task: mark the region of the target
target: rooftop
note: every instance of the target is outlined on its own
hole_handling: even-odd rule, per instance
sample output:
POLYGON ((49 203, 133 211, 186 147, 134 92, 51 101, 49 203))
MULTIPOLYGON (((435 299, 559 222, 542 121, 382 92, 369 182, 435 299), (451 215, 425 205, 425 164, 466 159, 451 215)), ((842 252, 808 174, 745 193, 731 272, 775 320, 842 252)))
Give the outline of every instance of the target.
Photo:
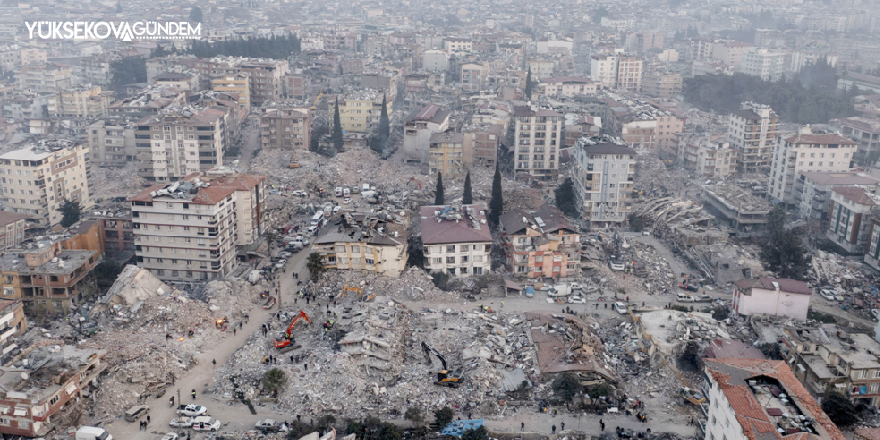
POLYGON ((21 149, 13 151, 0 155, 0 159, 7 160, 17 160, 40 161, 51 156, 56 152, 66 148, 70 148, 79 144, 70 140, 41 140, 34 144, 31 144, 21 149))
POLYGON ((816 184, 823 185, 875 185, 880 184, 880 179, 862 173, 854 172, 821 172, 805 171, 800 173, 805 180, 810 180, 816 184))
POLYGON ((520 209, 513 209, 503 214, 500 218, 500 220, 507 234, 512 235, 520 233, 525 229, 530 228, 542 233, 552 233, 562 229, 574 232, 577 232, 577 228, 572 225, 560 210, 546 203, 541 205, 538 211, 532 212, 527 212, 520 209))
POLYGON ((839 194, 846 199, 861 205, 880 205, 880 197, 867 191, 865 188, 855 186, 853 187, 837 187, 833 188, 833 192, 839 194))
POLYGON ((82 349, 67 345, 62 346, 52 345, 36 348, 28 353, 24 358, 27 362, 18 361, 12 367, 0 367, 0 390, 6 394, 7 398, 29 399, 33 404, 46 399, 53 395, 65 382, 58 383, 59 379, 76 373, 83 369, 94 357, 102 357, 106 354, 106 350, 82 349))
POLYGON ((735 282, 735 285, 741 288, 761 288, 775 291, 778 285, 779 291, 808 295, 812 295, 812 292, 807 284, 801 281, 789 279, 777 279, 761 277, 763 278, 751 279, 743 279, 735 282))
POLYGON ((488 226, 483 205, 473 204, 472 205, 422 206, 420 210, 420 219, 422 235, 422 241, 424 245, 439 244, 472 243, 492 243, 492 238, 488 226))
POLYGON ((829 144, 846 145, 856 145, 858 144, 838 134, 796 134, 785 139, 786 142, 794 144, 820 144, 825 145, 829 144))
POLYGON ((364 243, 374 245, 398 246, 406 244, 409 236, 408 219, 406 212, 393 213, 379 211, 381 212, 344 212, 323 228, 317 237, 313 240, 316 245, 339 243, 364 243))
POLYGON ((17 213, 6 211, 0 211, 0 226, 5 226, 12 223, 30 218, 30 216, 21 213, 17 213))
POLYGON ((163 199, 170 201, 174 199, 202 205, 213 205, 221 201, 231 194, 237 191, 248 191, 252 189, 265 179, 266 176, 241 174, 225 168, 216 168, 204 173, 194 173, 186 177, 181 181, 168 184, 161 184, 153 185, 131 198, 129 202, 152 202, 157 199, 163 199), (217 176, 211 176, 212 172, 221 173, 217 176))

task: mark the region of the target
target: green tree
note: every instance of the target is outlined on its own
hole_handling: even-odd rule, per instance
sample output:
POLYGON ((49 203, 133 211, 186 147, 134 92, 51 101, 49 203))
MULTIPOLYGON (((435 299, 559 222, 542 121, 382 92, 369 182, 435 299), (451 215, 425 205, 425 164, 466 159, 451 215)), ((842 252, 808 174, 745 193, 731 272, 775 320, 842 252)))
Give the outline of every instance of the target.
POLYGON ((465 179, 463 192, 462 203, 465 204, 472 204, 473 202, 472 187, 470 175, 470 172, 468 172, 465 179))
POLYGON ((571 373, 564 373, 564 374, 555 379, 552 384, 552 388, 556 395, 566 402, 570 402, 577 395, 582 392, 582 387, 581 382, 575 374, 571 373))
POLYGON ((446 406, 441 409, 434 411, 435 420, 441 430, 453 420, 454 416, 454 412, 451 407, 446 406))
POLYGON ((113 284, 123 268, 114 258, 109 258, 104 260, 95 267, 94 272, 99 284, 108 286, 113 284))
POLYGON ((317 127, 311 131, 310 136, 310 141, 309 150, 313 152, 318 152, 320 148, 320 139, 325 135, 329 133, 329 129, 327 125, 322 124, 317 127))
POLYGON ((312 252, 308 257, 307 262, 307 268, 310 272, 313 279, 315 278, 326 269, 325 264, 323 258, 320 254, 316 252, 312 252))
POLYGON ((190 21, 201 23, 203 20, 203 13, 200 7, 198 6, 193 6, 190 13, 189 17, 190 21))
POLYGON ((779 343, 764 343, 759 346, 760 351, 771 360, 784 360, 783 356, 779 347, 779 343))
POLYGON ((527 73, 525 88, 525 95, 527 100, 531 100, 532 94, 532 76, 530 67, 529 66, 527 73))
POLYGON ((414 406, 407 409, 404 415, 404 419, 410 421, 415 428, 422 425, 424 421, 425 415, 424 411, 419 407, 414 406))
POLYGON ((443 185, 442 176, 438 170, 437 179, 437 183, 435 191, 435 198, 434 205, 445 205, 444 189, 443 185))
POLYGON ((333 126, 331 134, 331 139, 333 143, 333 146, 336 152, 342 151, 344 142, 343 133, 341 125, 341 121, 340 116, 338 105, 338 98, 336 98, 336 103, 333 120, 333 126))
POLYGON ((147 81, 146 64, 146 59, 139 57, 125 57, 111 62, 110 66, 111 74, 111 88, 117 91, 121 91, 124 85, 138 83, 144 83, 147 81))
POLYGON ((62 227, 66 228, 71 226, 80 220, 82 212, 82 208, 79 201, 65 200, 57 210, 63 214, 60 223, 62 227))
POLYGON ((569 176, 560 186, 556 188, 555 193, 556 205, 562 212, 571 217, 577 217, 579 213, 578 211, 574 187, 572 179, 569 176))
POLYGON ((847 398, 839 393, 834 392, 827 395, 822 401, 821 408, 835 424, 841 427, 848 427, 858 422, 859 418, 857 409, 853 403, 847 398))
POLYGON ((799 229, 785 229, 785 222, 786 212, 780 204, 774 208, 768 215, 768 239, 762 242, 760 250, 761 258, 768 270, 775 271, 780 278, 804 279, 811 265, 811 258, 801 243, 802 233, 799 229))
POLYGON ((383 98, 379 122, 378 135, 373 149, 382 155, 387 150, 390 134, 390 121, 387 110, 387 97, 383 93, 383 98))
POLYGON ((278 391, 286 385, 287 379, 285 372, 282 369, 274 368, 264 374, 262 382, 263 389, 272 393, 273 397, 277 397, 278 391))
POLYGON ((500 216, 503 211, 503 199, 501 177, 499 166, 496 162, 496 169, 493 178, 491 197, 489 204, 489 210, 488 221, 494 226, 498 224, 500 216))
POLYGON ((634 232, 640 232, 644 229, 644 224, 643 217, 639 215, 631 214, 629 218, 630 229, 634 232))
POLYGON ((488 438, 488 432, 484 425, 482 425, 476 429, 470 429, 465 431, 462 436, 462 440, 484 440, 488 438))

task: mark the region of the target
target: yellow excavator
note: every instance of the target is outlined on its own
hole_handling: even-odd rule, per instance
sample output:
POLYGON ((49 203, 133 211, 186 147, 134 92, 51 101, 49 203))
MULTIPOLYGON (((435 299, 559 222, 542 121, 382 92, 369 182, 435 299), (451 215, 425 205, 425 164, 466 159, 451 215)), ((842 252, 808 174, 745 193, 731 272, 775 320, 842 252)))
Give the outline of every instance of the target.
POLYGON ((439 359, 442 365, 442 370, 437 372, 437 379, 436 384, 438 385, 456 388, 463 382, 462 373, 462 369, 459 368, 451 372, 448 371, 446 360, 436 349, 429 347, 425 342, 421 342, 421 346, 429 360, 432 352, 439 359))
POLYGON ((345 286, 340 295, 340 299, 344 298, 345 295, 348 291, 357 292, 359 298, 362 294, 362 290, 358 287, 355 287, 345 286))
POLYGON ((299 168, 300 166, 297 160, 296 159, 296 154, 294 151, 292 154, 291 160, 289 164, 289 168, 293 169, 294 168, 299 168))

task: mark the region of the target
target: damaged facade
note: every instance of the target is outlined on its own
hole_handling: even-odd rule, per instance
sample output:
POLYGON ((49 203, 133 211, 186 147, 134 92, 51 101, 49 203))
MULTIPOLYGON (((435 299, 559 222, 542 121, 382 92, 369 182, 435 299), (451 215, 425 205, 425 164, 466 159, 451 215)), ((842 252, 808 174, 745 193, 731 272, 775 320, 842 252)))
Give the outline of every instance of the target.
POLYGON ((509 210, 500 217, 501 240, 506 249, 507 265, 515 275, 530 278, 564 278, 580 274, 580 234, 577 227, 571 224, 557 208, 545 203, 538 211, 529 213, 519 209, 509 210))
POLYGON ((406 211, 392 212, 378 211, 380 212, 344 212, 339 216, 334 218, 314 237, 312 251, 320 254, 324 259, 325 267, 329 269, 366 271, 380 275, 398 277, 403 272, 409 256, 409 216, 406 211))
POLYGON ((423 251, 426 260, 425 269, 432 272, 446 272, 450 275, 465 277, 472 275, 481 275, 489 272, 491 268, 490 254, 492 246, 492 240, 483 205, 465 205, 421 206, 420 215, 423 251))

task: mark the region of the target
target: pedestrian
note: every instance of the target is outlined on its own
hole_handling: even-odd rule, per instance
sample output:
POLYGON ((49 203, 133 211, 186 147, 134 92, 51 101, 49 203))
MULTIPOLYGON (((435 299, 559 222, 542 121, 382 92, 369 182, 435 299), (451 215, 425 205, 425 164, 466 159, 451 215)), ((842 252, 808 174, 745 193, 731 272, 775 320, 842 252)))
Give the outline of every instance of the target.
POLYGON ((297 418, 297 422, 300 423, 301 416, 298 413, 296 417, 297 418))
POLYGON ((146 420, 147 418, 146 423, 147 427, 148 426, 151 420, 151 419, 149 415, 147 415, 146 420))
POLYGON ((233 326, 233 333, 235 337, 237 331, 235 326, 233 326))
POLYGON ((521 422, 521 432, 524 432, 524 422, 521 422))
POLYGON ((294 303, 297 304, 297 299, 298 298, 294 297, 294 303))
POLYGON ((191 392, 192 399, 195 400, 196 396, 196 390, 194 389, 192 389, 191 392))
POLYGON ((308 371, 308 365, 306 362, 304 365, 305 371, 308 371))
POLYGON ((473 420, 472 414, 470 411, 468 414, 468 418, 469 420, 473 420))
POLYGON ((139 421, 139 431, 142 430, 143 430, 143 421, 139 421))
POLYGON ((609 308, 608 307, 608 305, 606 302, 605 304, 605 309, 609 308))
POLYGON ((564 431, 565 423, 563 422, 561 422, 560 427, 561 427, 561 431, 564 431))
POLYGON ((600 422, 600 431, 603 432, 604 432, 605 424, 602 422, 600 422))
POLYGON ((501 307, 502 309, 504 305, 504 301, 501 301, 501 307))
POLYGON ((212 364, 215 368, 216 366, 216 360, 214 359, 212 359, 212 364))
POLYGON ((290 355, 290 363, 293 364, 294 362, 294 355, 290 355))
POLYGON ((552 424, 551 430, 552 428, 552 433, 555 434, 557 428, 555 424, 553 426, 552 424))

